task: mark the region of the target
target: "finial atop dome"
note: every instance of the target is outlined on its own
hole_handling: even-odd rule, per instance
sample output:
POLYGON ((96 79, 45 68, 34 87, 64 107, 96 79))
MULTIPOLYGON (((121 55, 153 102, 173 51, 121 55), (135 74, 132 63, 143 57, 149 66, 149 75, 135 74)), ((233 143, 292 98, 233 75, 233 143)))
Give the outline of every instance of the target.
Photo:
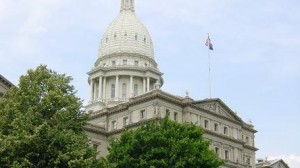
POLYGON ((130 11, 134 12, 135 10, 134 4, 134 0, 122 0, 121 5, 121 11, 130 11))

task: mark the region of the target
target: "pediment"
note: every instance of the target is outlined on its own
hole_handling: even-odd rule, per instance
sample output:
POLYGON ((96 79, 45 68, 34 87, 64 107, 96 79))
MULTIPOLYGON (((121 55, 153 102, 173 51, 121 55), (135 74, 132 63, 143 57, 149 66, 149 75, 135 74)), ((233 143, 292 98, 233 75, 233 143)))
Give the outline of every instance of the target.
POLYGON ((202 108, 211 112, 219 115, 229 119, 232 120, 234 120, 238 122, 243 122, 241 118, 234 112, 224 103, 219 99, 213 99, 211 100, 207 100, 194 102, 194 105, 198 107, 202 108))

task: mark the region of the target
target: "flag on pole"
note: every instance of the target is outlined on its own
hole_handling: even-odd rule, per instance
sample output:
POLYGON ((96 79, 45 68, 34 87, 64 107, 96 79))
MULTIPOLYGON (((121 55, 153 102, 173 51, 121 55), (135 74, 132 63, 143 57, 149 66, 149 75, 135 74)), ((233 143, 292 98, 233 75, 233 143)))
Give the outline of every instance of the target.
POLYGON ((209 46, 209 50, 213 50, 213 45, 211 41, 209 35, 208 37, 205 44, 208 48, 209 46))

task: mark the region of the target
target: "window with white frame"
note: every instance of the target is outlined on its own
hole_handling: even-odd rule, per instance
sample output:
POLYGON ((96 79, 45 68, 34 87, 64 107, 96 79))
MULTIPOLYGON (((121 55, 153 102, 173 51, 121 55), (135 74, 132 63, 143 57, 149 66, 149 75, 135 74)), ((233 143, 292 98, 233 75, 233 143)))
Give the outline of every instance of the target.
POLYGON ((117 128, 117 124, 116 120, 115 120, 111 122, 111 128, 112 130, 116 130, 117 128))
POLYGON ((217 156, 220 156, 220 148, 219 147, 215 147, 215 149, 214 150, 217 156))
POLYGON ((178 119, 178 113, 176 112, 174 112, 174 121, 177 121, 178 119))
POLYGON ((128 117, 124 117, 123 120, 123 126, 125 126, 129 125, 129 118, 128 117))
POLYGON ((224 159, 226 160, 230 160, 230 154, 229 150, 224 150, 224 159))
POLYGON ((166 109, 166 116, 170 117, 170 110, 168 109, 166 109))
POLYGON ((205 119, 204 122, 204 127, 205 129, 209 129, 209 120, 205 119))
POLYGON ((134 84, 134 91, 133 96, 137 96, 138 94, 138 84, 134 84))
POLYGON ((124 83, 122 85, 122 98, 126 98, 127 96, 127 85, 128 84, 124 83))
POLYGON ((111 98, 115 98, 115 84, 112 84, 111 87, 111 98))
POLYGON ((140 111, 140 119, 146 119, 146 110, 144 109, 140 111))
POLYGON ((116 65, 116 61, 114 60, 111 61, 112 66, 115 66, 116 65))
POLYGON ((214 130, 215 132, 219 132, 219 124, 218 123, 214 123, 214 130))
POLYGON ((226 125, 225 127, 224 125, 223 130, 224 135, 229 135, 229 129, 226 125))
POLYGON ((248 146, 250 143, 249 138, 250 137, 246 136, 245 141, 248 146))

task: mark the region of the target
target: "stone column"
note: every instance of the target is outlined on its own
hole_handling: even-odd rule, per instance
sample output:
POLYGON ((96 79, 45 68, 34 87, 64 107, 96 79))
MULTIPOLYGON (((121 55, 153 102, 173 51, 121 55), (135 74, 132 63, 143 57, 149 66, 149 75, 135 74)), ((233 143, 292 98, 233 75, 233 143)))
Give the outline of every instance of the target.
POLYGON ((146 93, 146 78, 143 78, 143 93, 146 93))
POLYGON ((129 96, 127 97, 132 97, 133 95, 133 76, 130 76, 130 81, 129 92, 129 96))
POLYGON ((100 76, 99 79, 99 83, 98 87, 99 85, 98 92, 98 98, 101 102, 102 100, 102 76, 100 76))
POLYGON ((103 77, 103 94, 102 99, 105 100, 106 100, 106 77, 103 77))
POLYGON ((150 77, 147 77, 147 92, 151 91, 150 90, 150 77))
POLYGON ((94 83, 92 79, 90 81, 90 101, 93 101, 94 99, 94 92, 93 94, 94 87, 94 83))
POLYGON ((116 75, 116 81, 115 86, 116 84, 115 89, 115 97, 118 101, 119 95, 119 77, 120 76, 116 75))

